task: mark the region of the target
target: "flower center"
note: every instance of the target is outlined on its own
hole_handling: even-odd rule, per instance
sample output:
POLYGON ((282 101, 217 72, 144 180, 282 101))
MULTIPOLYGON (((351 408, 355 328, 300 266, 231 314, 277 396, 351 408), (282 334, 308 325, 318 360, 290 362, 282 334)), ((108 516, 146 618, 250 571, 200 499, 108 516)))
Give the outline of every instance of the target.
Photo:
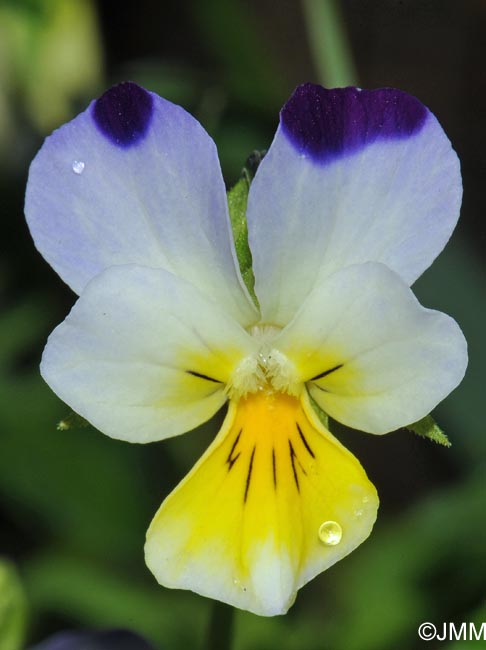
POLYGON ((274 346, 274 341, 281 329, 275 326, 267 324, 258 324, 249 329, 249 333, 260 342, 258 352, 243 359, 237 366, 227 387, 230 398, 239 399, 250 393, 255 393, 261 391, 270 392, 281 392, 299 397, 303 384, 299 378, 295 366, 289 358, 274 346))

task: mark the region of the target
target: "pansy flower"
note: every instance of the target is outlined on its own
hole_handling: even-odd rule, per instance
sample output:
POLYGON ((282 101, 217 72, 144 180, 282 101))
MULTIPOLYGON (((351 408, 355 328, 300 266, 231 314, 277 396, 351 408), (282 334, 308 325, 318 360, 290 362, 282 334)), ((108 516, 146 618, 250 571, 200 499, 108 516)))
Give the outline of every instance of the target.
POLYGON ((214 143, 197 121, 181 108, 130 82, 111 88, 80 115, 49 137, 31 165, 26 202, 27 218, 36 246, 65 282, 80 296, 69 316, 50 336, 42 361, 42 376, 64 401, 109 437, 143 444, 184 433, 205 422, 228 401, 228 409, 222 428, 202 458, 162 504, 147 532, 146 563, 162 586, 188 589, 264 616, 287 612, 301 586, 351 552, 369 536, 377 514, 378 497, 359 462, 323 425, 310 399, 335 420, 365 432, 381 435, 424 418, 460 381, 466 369, 466 345, 458 325, 447 315, 421 307, 409 288, 445 246, 456 223, 462 198, 459 162, 435 117, 416 98, 392 88, 369 91, 352 88, 329 90, 310 84, 299 86, 282 109, 277 133, 251 184, 246 213, 254 276, 254 296, 242 279, 233 242, 226 193, 214 143))

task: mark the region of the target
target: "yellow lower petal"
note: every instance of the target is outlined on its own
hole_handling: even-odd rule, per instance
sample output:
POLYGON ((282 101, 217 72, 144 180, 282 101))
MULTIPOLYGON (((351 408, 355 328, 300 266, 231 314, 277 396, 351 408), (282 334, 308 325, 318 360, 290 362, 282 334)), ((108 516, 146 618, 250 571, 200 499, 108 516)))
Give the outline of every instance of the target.
POLYGON ((306 394, 299 400, 286 394, 261 391, 231 404, 221 430, 211 446, 187 476, 162 504, 147 533, 146 552, 147 565, 161 584, 173 588, 185 588, 261 615, 284 614, 294 601, 297 589, 349 553, 367 538, 375 521, 378 504, 376 491, 359 463, 322 425, 315 414, 306 394))

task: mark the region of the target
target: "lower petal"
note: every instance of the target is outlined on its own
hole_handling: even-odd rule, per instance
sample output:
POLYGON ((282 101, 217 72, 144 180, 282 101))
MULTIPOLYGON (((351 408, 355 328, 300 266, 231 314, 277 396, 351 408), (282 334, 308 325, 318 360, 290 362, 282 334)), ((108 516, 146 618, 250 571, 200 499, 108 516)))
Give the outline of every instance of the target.
POLYGON ((297 589, 352 551, 369 536, 376 517, 378 497, 359 462, 321 425, 305 394, 302 401, 285 394, 262 391, 232 403, 221 430, 211 446, 189 474, 162 504, 147 533, 146 562, 160 584, 172 588, 185 588, 261 615, 268 616, 285 613, 293 603, 297 589))

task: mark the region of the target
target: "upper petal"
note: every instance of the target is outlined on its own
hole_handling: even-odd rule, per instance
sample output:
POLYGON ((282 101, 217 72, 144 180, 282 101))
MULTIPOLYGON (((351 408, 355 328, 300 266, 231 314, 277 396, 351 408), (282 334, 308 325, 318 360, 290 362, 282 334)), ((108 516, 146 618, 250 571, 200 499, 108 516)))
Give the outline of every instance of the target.
POLYGON ((134 442, 148 442, 183 433, 206 421, 222 406, 226 399, 225 386, 234 368, 244 356, 253 353, 255 342, 234 320, 193 285, 163 270, 132 266, 120 266, 109 268, 89 283, 68 317, 51 335, 44 352, 41 368, 42 375, 54 391, 77 412, 109 436, 134 442))
POLYGON ((37 248, 74 291, 80 293, 90 279, 109 266, 132 263, 164 268, 188 280, 220 301, 231 314, 244 324, 252 322, 255 312, 239 273, 232 239, 224 184, 214 143, 197 121, 181 108, 128 81, 112 88, 76 118, 56 131, 47 139, 31 165, 25 207, 28 223, 37 248))
POLYGON ((467 365, 466 342, 456 322, 445 314, 423 308, 400 277, 383 265, 374 262, 349 267, 333 274, 311 293, 295 318, 274 342, 274 346, 294 362, 301 380, 307 382, 312 396, 325 411, 335 419, 351 427, 378 434, 390 431, 417 421, 426 415, 460 383, 467 365))
POLYGON ((436 118, 414 97, 394 89, 367 91, 351 88, 329 90, 310 84, 305 84, 297 89, 282 110, 276 136, 252 183, 248 204, 248 224, 255 276, 255 287, 265 320, 282 325, 288 322, 312 288, 332 272, 347 265, 369 261, 384 262, 410 284, 428 267, 446 244, 458 219, 462 190, 458 159, 436 118))

